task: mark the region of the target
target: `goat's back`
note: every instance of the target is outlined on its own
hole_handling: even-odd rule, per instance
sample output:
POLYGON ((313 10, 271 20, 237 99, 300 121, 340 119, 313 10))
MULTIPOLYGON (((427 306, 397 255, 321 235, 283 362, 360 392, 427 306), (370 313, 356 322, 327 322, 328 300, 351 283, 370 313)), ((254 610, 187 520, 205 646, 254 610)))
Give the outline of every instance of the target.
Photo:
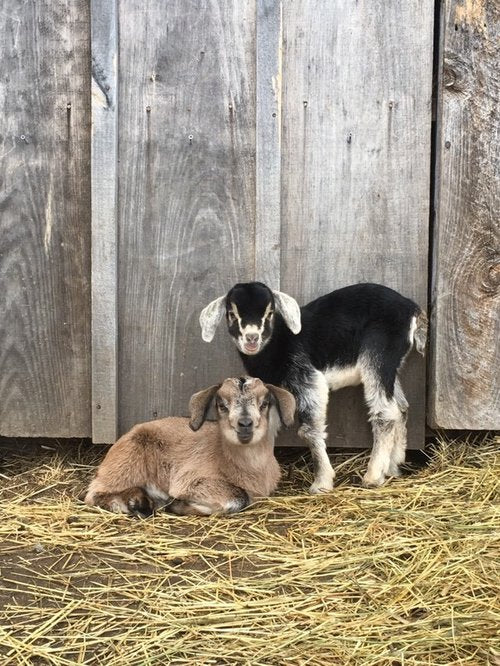
POLYGON ((408 335, 412 319, 422 312, 417 304, 390 288, 378 284, 364 283, 349 286, 332 292, 315 300, 301 308, 303 328, 301 335, 301 340, 315 366, 322 369, 332 364, 344 366, 354 363, 364 350, 375 351, 382 351, 392 347, 397 348, 396 354, 399 359, 409 345, 408 335))
POLYGON ((113 444, 98 469, 94 486, 115 491, 131 486, 148 486, 173 491, 190 483, 191 480, 201 476, 214 477, 220 473, 220 448, 217 423, 208 422, 196 433, 189 428, 189 419, 180 417, 168 417, 136 425, 113 444))

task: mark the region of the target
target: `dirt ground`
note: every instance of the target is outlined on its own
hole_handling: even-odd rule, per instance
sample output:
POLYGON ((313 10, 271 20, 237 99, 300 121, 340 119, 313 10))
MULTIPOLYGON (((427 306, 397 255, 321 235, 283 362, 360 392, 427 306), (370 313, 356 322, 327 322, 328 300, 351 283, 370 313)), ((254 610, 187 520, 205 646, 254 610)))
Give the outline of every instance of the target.
POLYGON ((499 442, 493 436, 477 442, 439 443, 431 453, 411 452, 405 477, 377 490, 364 490, 358 485, 366 464, 365 453, 342 451, 331 456, 338 473, 335 492, 316 498, 305 494, 310 478, 307 452, 294 449, 277 451, 284 472, 279 497, 260 501, 242 514, 230 517, 178 518, 164 514, 141 521, 88 508, 78 500, 104 450, 83 440, 0 441, 0 664, 23 664, 251 664, 498 664, 500 521, 498 507, 499 442))

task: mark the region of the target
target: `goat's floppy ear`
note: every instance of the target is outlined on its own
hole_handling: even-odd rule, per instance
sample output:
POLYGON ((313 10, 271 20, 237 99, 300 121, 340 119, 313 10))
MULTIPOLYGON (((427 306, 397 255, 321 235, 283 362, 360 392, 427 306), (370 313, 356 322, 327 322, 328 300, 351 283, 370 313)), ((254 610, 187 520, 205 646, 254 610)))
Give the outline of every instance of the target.
POLYGON ((189 426, 193 431, 197 431, 202 426, 205 421, 212 401, 221 384, 210 386, 210 387, 194 394, 191 398, 189 403, 190 417, 189 426))
POLYGON ((288 327, 294 334, 298 334, 301 330, 301 317, 300 308, 296 300, 292 297, 283 292, 273 290, 276 305, 283 317, 288 327))
POLYGON ((294 396, 288 391, 282 388, 277 387, 271 384, 265 384, 266 387, 274 397, 276 406, 281 420, 284 426, 288 427, 293 425, 296 406, 296 402, 294 396))
POLYGON ((202 331, 202 339, 206 342, 211 342, 215 334, 216 329, 220 322, 225 311, 225 306, 226 296, 222 296, 209 303, 202 311, 199 318, 200 324, 202 331))

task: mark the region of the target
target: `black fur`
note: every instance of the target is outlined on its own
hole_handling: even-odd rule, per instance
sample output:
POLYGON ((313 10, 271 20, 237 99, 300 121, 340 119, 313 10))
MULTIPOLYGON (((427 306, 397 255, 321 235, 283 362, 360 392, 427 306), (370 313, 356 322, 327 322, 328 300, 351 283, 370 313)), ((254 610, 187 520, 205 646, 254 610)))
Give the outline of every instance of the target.
MULTIPOLYGON (((279 311, 275 313, 268 335, 262 338, 268 341, 258 354, 251 356, 239 352, 248 374, 268 383, 283 385, 291 390, 297 398, 300 416, 300 387, 306 384, 313 368, 323 371, 330 367, 342 367, 355 364, 362 352, 368 351, 388 397, 392 397, 397 370, 410 348, 408 334, 412 317, 419 314, 420 308, 416 303, 387 287, 377 284, 365 283, 350 286, 334 291, 311 302, 301 308, 302 329, 296 336, 288 329, 279 311)), ((269 302, 275 305, 273 294, 267 286, 258 282, 235 285, 227 294, 226 308, 234 301, 244 324, 259 324, 269 302)), ((230 333, 237 336, 238 330, 232 332, 229 326, 230 333)))

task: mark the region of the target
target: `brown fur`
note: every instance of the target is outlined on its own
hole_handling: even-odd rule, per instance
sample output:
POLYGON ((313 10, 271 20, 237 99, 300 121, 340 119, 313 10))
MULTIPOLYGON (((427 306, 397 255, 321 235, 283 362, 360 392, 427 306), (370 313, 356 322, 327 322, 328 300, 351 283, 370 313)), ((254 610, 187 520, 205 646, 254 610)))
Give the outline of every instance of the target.
POLYGON ((209 388, 194 395, 190 401, 191 419, 171 417, 137 425, 114 444, 99 467, 85 497, 86 503, 117 512, 146 516, 155 507, 167 504, 173 513, 190 514, 224 513, 241 510, 256 496, 267 496, 275 490, 280 476, 280 470, 273 453, 274 440, 281 419, 287 426, 292 423, 296 404, 292 395, 283 389, 264 384, 258 379, 227 379, 222 385, 209 388), (252 421, 251 440, 243 444, 238 438, 239 421, 244 417, 252 421), (214 398, 216 403, 217 422, 205 422, 209 407, 214 398))

